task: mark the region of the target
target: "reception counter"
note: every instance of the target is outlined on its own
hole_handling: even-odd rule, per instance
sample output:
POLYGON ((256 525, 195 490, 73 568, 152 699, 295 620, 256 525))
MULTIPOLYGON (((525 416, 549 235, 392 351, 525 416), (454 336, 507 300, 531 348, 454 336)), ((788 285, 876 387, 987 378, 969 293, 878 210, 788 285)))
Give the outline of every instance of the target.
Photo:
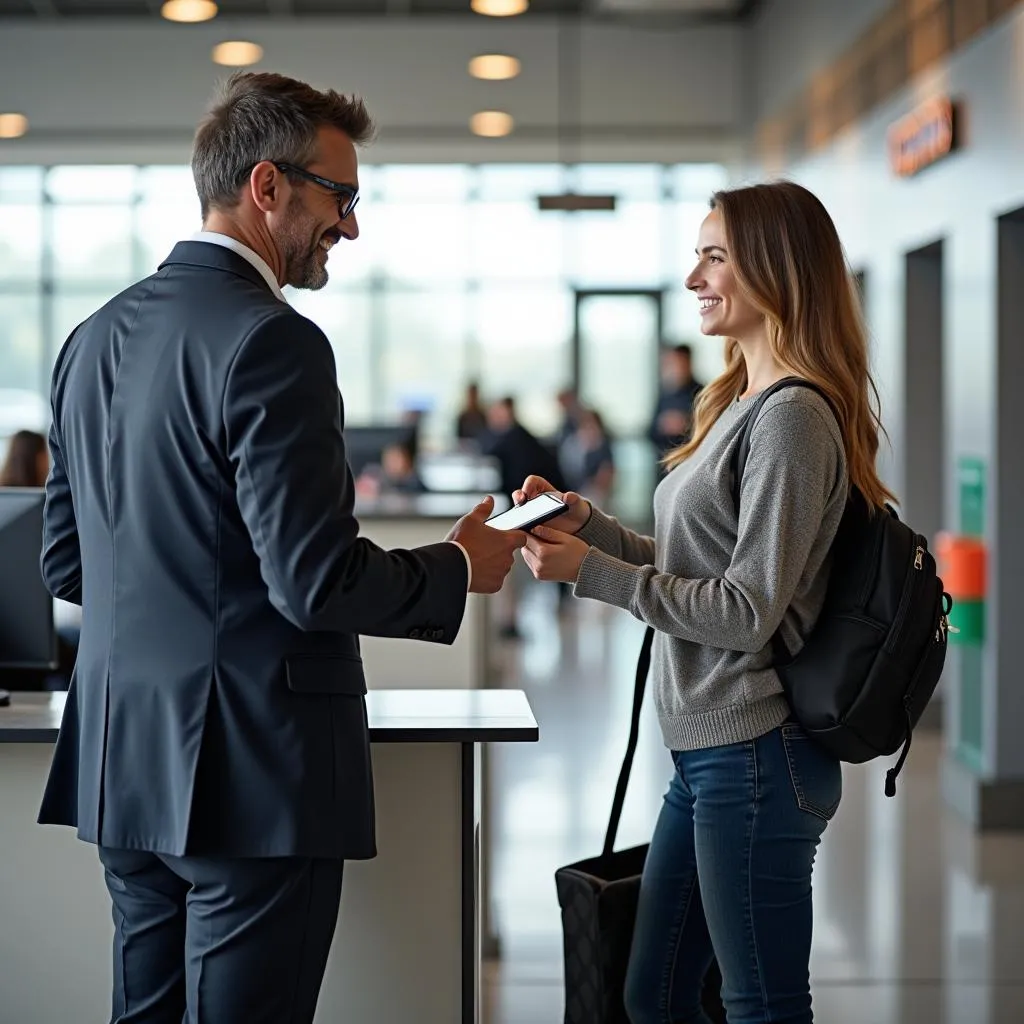
MULTIPOLYGON (((346 865, 340 916, 321 993, 315 1024, 467 1024, 480 1020, 481 906, 480 889, 481 745, 496 742, 529 742, 538 739, 538 728, 524 693, 514 690, 373 690, 366 697, 373 752, 379 857, 346 865)), ((35 819, 63 708, 63 694, 14 694, 10 707, 0 708, 0 1008, 0 1020, 29 1024, 109 1020, 111 908, 94 847, 76 840, 72 829, 36 825, 35 819)))

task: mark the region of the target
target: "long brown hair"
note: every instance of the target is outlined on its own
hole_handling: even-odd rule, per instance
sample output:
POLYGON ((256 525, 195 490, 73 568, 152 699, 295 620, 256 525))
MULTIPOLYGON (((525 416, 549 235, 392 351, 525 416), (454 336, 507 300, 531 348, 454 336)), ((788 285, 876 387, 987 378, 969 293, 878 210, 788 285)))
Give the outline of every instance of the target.
POLYGON ((40 434, 30 431, 25 430, 15 433, 10 439, 6 457, 0 472, 0 487, 42 487, 46 480, 40 480, 39 458, 46 450, 46 439, 40 434))
MULTIPOLYGON (((770 350, 777 364, 789 373, 815 383, 828 396, 843 438, 850 479, 872 507, 880 507, 894 497, 877 476, 875 462, 882 428, 878 393, 869 371, 867 338, 858 295, 834 223, 818 198, 796 183, 782 181, 714 193, 710 206, 721 213, 734 275, 749 301, 765 316, 770 350)), ((672 468, 692 455, 722 413, 748 386, 746 366, 738 341, 726 339, 726 369, 700 393, 696 406, 692 439, 666 455, 665 463, 672 468)))

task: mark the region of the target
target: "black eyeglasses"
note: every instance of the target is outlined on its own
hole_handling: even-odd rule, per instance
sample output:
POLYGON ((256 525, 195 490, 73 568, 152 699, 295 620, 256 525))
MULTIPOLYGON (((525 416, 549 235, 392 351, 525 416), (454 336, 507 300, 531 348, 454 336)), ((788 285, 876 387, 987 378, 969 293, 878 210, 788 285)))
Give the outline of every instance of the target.
POLYGON ((291 164, 283 162, 275 162, 274 166, 281 171, 315 183, 334 193, 338 204, 339 219, 344 220, 350 216, 359 200, 359 191, 351 186, 318 176, 291 164))

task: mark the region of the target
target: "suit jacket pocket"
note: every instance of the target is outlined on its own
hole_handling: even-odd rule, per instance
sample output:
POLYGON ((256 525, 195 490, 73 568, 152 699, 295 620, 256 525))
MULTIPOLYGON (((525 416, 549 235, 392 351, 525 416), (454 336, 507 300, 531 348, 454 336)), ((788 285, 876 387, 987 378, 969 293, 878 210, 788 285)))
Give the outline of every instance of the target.
POLYGON ((367 691, 361 658, 353 655, 329 656, 319 654, 310 656, 292 655, 285 661, 287 688, 296 693, 330 695, 363 696, 367 691))

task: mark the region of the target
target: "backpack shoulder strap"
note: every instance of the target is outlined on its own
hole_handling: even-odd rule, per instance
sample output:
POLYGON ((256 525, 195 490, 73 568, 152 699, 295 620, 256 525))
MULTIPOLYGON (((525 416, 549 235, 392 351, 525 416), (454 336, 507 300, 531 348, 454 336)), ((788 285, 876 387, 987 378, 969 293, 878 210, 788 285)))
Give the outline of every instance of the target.
MULTIPOLYGON (((740 498, 742 478, 749 452, 752 433, 759 415, 766 401, 774 394, 789 387, 804 387, 817 392, 831 406, 831 402, 821 388, 809 381, 796 377, 786 377, 763 390, 747 414, 738 446, 734 451, 730 468, 730 489, 738 516, 740 508, 740 498)), ((782 665, 790 660, 790 653, 781 635, 780 630, 776 630, 771 639, 776 665, 782 665)))
POLYGON ((786 377, 771 385, 761 392, 746 417, 738 446, 734 450, 730 471, 730 487, 737 514, 740 508, 740 496, 742 479, 749 452, 752 434, 759 415, 766 401, 774 394, 791 387, 803 387, 816 392, 831 406, 831 401, 821 388, 809 381, 796 377, 786 377))

